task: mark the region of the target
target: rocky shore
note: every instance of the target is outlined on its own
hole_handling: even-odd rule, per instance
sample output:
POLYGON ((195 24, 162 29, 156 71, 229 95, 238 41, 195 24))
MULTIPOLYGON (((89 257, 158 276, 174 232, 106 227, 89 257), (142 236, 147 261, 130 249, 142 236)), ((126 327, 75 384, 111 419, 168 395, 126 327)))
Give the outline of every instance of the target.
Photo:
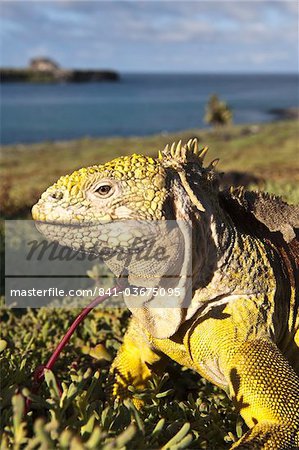
POLYGON ((276 119, 281 120, 295 119, 299 119, 299 108, 295 107, 291 108, 276 108, 269 110, 269 113, 275 116, 276 119))
POLYGON ((60 69, 55 71, 38 71, 31 69, 12 69, 0 68, 0 81, 4 83, 11 82, 41 83, 78 82, 84 82, 115 81, 119 81, 119 75, 117 72, 108 70, 64 70, 60 69))
POLYGON ((119 81, 119 75, 116 71, 110 70, 93 70, 71 69, 67 69, 61 68, 57 62, 47 57, 40 57, 38 58, 34 58, 29 61, 28 67, 22 68, 0 68, 0 81, 5 83, 10 82, 44 83, 75 82, 89 82, 112 81, 119 81))

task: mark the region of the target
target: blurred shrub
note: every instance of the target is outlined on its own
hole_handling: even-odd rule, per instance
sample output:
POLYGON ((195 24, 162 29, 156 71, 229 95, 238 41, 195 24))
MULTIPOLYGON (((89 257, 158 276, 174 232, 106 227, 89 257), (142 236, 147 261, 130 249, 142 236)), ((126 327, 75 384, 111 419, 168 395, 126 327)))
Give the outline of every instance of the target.
POLYGON ((204 119, 207 124, 214 126, 223 126, 232 123, 233 115, 231 109, 226 102, 220 100, 216 94, 212 94, 206 106, 206 111, 204 119))

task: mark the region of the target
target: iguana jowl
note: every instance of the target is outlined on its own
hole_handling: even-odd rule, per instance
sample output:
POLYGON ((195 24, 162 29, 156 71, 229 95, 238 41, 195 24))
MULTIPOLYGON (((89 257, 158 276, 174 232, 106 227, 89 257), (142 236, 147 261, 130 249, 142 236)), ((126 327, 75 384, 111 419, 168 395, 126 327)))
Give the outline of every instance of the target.
POLYGON ((227 390, 250 429, 232 448, 237 449, 296 449, 299 445, 299 277, 298 207, 288 205, 279 198, 240 189, 220 191, 213 162, 209 167, 203 167, 203 159, 206 149, 199 150, 197 140, 190 140, 184 147, 180 143, 167 146, 157 159, 139 155, 121 157, 102 165, 85 168, 61 178, 44 193, 33 209, 33 218, 40 222, 87 223, 96 220, 159 220, 172 219, 185 220, 192 223, 192 302, 188 310, 180 307, 148 310, 145 306, 135 310, 128 330, 110 372, 111 394, 120 398, 130 396, 126 386, 132 384, 142 390, 156 368, 163 365, 166 355, 181 364, 194 370, 215 384, 227 390))

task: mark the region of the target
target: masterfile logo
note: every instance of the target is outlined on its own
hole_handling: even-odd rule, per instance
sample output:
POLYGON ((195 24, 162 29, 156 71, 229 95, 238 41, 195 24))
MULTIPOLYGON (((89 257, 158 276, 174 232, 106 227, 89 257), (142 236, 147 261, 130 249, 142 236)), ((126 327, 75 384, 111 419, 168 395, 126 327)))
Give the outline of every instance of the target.
MULTIPOLYGON (((78 307, 83 306, 93 297, 100 294, 101 289, 111 289, 116 282, 121 280, 124 287, 124 297, 129 298, 131 307, 160 305, 162 298, 164 306, 171 307, 175 306, 179 296, 183 303, 191 300, 191 290, 186 288, 186 280, 192 278, 192 230, 189 222, 181 221, 133 221, 127 220, 104 223, 91 223, 83 226, 79 225, 15 220, 6 222, 5 227, 6 262, 5 267, 6 289, 6 301, 9 306, 19 308, 49 306, 70 306, 70 302, 78 307)), ((112 298, 110 306, 120 306, 118 295, 118 304, 112 298)))

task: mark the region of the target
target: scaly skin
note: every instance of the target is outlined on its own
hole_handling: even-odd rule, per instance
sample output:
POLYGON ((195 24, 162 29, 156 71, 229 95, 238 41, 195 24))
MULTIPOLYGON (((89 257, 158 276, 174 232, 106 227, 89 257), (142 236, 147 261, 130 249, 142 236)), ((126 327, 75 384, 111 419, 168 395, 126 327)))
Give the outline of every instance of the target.
MULTIPOLYGON (((39 221, 79 224, 129 219, 160 220, 170 219, 191 220, 193 230, 191 251, 192 261, 192 300, 190 306, 161 309, 132 308, 133 316, 122 346, 111 368, 109 382, 109 395, 122 399, 130 395, 127 386, 132 385, 142 390, 154 371, 159 371, 167 362, 165 355, 183 365, 192 369, 227 391, 250 429, 231 449, 287 450, 299 448, 299 361, 298 264, 292 246, 273 233, 246 231, 242 223, 232 219, 221 202, 217 178, 212 165, 206 169, 201 166, 205 148, 200 152, 196 141, 189 141, 187 145, 168 148, 156 159, 135 155, 118 158, 106 164, 80 170, 60 179, 44 193, 33 209, 33 218, 39 221)), ((87 249, 90 238, 86 233, 79 238, 87 249)))

